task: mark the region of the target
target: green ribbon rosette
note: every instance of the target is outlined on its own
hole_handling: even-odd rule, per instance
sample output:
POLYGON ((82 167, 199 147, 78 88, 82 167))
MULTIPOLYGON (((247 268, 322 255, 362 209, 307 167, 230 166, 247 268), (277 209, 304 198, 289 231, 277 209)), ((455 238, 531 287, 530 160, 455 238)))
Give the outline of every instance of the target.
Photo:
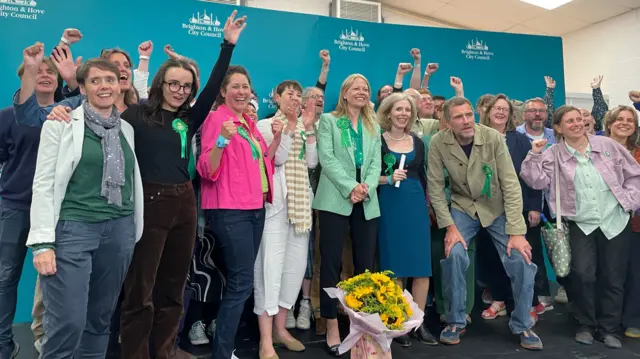
POLYGON ((349 133, 349 129, 350 125, 349 121, 345 118, 342 118, 337 121, 337 126, 341 131, 341 146, 344 147, 350 147, 351 145, 349 133))
POLYGON ((491 179, 493 175, 493 171, 491 167, 487 164, 483 164, 482 166, 482 170, 485 175, 485 181, 484 186, 482 191, 482 195, 486 196, 487 198, 491 198, 491 179))
POLYGON ((387 153, 383 158, 384 164, 385 162, 386 167, 385 174, 386 172, 387 176, 392 176, 393 174, 393 166, 394 166, 396 162, 396 158, 393 154, 389 153, 387 153))
POLYGON ((250 137, 247 131, 243 126, 239 126, 238 129, 238 134, 250 144, 253 160, 258 160, 260 156, 260 153, 256 146, 254 142, 250 137))
POLYGON ((172 121, 172 129, 180 135, 181 143, 181 158, 186 158, 187 148, 187 135, 188 127, 186 123, 181 120, 181 119, 178 118, 172 121))

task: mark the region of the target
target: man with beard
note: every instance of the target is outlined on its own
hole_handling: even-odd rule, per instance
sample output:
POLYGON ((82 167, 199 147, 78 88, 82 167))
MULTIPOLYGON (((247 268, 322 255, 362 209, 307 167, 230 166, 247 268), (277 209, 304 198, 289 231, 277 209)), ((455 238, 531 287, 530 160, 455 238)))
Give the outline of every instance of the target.
POLYGON ((531 305, 534 293, 534 282, 537 266, 531 262, 532 248, 523 235, 528 231, 522 214, 523 205, 519 181, 502 135, 493 129, 475 123, 472 105, 466 98, 454 97, 444 103, 443 116, 449 127, 438 132, 431 141, 428 160, 428 193, 440 228, 446 228, 445 243, 445 259, 440 262, 443 270, 445 298, 450 302, 446 319, 446 327, 440 335, 440 341, 445 344, 454 345, 460 343, 460 336, 466 332, 466 275, 470 260, 466 251, 470 242, 481 228, 485 228, 490 235, 503 263, 505 270, 510 277, 515 305, 509 324, 512 333, 520 336, 520 346, 530 350, 542 350, 542 342, 532 329, 534 323, 530 315, 531 305), (451 209, 444 193, 445 185, 445 168, 448 172, 451 191, 451 209))
MULTIPOLYGON (((524 134, 532 141, 542 139, 546 139, 549 147, 556 142, 554 131, 550 128, 544 127, 548 116, 547 107, 543 99, 539 98, 534 98, 526 101, 524 107, 524 123, 516 128, 516 131, 524 134)), ((568 303, 567 295, 565 290, 567 278, 562 279, 558 278, 559 283, 563 285, 558 291, 555 301, 559 303, 568 303)), ((551 219, 552 217, 549 211, 549 195, 548 191, 543 191, 543 212, 548 219, 551 219)), ((539 297, 539 301, 545 306, 545 310, 549 310, 553 309, 550 296, 546 296, 539 297)), ((538 274, 537 279, 537 286, 544 285, 546 289, 541 292, 545 293, 548 292, 548 281, 538 274)), ((539 270, 541 273, 545 272, 542 268, 539 270)), ((543 222, 538 225, 542 226, 543 222)))

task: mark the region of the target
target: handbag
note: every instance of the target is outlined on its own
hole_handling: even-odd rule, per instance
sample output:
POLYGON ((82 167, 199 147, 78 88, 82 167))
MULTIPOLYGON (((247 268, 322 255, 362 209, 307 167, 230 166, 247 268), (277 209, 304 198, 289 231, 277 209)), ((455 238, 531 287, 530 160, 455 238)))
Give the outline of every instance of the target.
POLYGON ((562 222, 561 209, 561 202, 560 198, 561 188, 559 179, 560 175, 558 160, 558 151, 556 150, 554 154, 555 188, 556 227, 554 227, 547 221, 541 231, 548 253, 548 257, 558 277, 565 277, 570 273, 571 251, 569 240, 569 230, 567 225, 562 222))

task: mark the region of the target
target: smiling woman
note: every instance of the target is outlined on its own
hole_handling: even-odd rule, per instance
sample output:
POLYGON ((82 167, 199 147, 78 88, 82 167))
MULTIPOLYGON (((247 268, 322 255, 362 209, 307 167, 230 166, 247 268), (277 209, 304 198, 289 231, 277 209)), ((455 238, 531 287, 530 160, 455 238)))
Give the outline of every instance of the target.
POLYGON ((86 61, 78 70, 77 78, 81 91, 86 97, 81 106, 70 114, 71 122, 48 121, 43 125, 33 185, 33 204, 31 208, 31 227, 27 244, 33 250, 35 267, 39 273, 43 299, 47 306, 43 321, 47 339, 42 345, 42 358, 71 357, 81 346, 87 355, 104 356, 107 348, 110 320, 136 243, 142 235, 143 209, 142 181, 134 152, 133 128, 119 118, 114 102, 120 92, 118 68, 102 58, 86 61), (85 326, 94 328, 90 337, 82 333, 85 326))

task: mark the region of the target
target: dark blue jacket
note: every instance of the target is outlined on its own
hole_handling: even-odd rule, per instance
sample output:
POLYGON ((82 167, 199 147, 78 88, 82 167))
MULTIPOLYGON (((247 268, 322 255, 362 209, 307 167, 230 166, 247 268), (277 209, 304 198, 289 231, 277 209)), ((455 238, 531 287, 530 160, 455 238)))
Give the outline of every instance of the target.
POLYGON ((524 212, 535 211, 542 212, 542 191, 538 190, 534 190, 527 186, 520 176, 521 165, 528 153, 532 149, 531 143, 527 136, 516 131, 508 131, 506 134, 506 143, 516 171, 517 172, 522 192, 523 204, 523 208, 524 212))
POLYGON ((1 207, 6 208, 24 210, 28 211, 30 209, 32 194, 32 187, 40 138, 41 127, 33 127, 19 126, 15 119, 13 107, 8 107, 0 110, 0 161, 3 165, 0 180, 0 189, 1 207))

